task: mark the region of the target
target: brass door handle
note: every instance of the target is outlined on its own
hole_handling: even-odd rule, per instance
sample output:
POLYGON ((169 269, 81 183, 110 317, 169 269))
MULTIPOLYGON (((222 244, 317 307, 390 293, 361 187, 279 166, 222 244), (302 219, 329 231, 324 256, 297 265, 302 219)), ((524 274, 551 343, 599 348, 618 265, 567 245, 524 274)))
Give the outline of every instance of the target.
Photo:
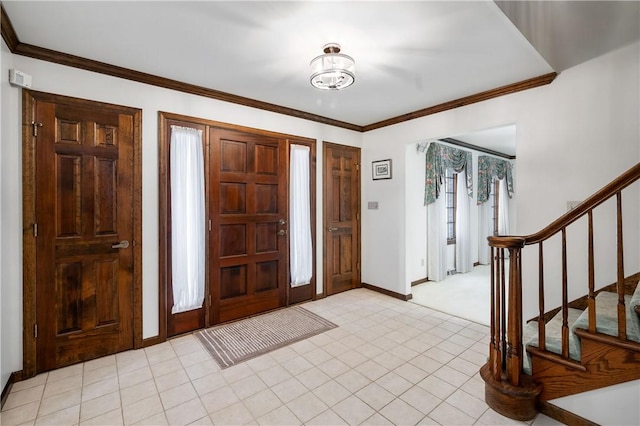
POLYGON ((331 232, 338 230, 338 228, 336 227, 328 227, 328 231, 331 232))
POLYGON ((278 235, 281 236, 285 235, 286 234, 286 230, 282 229, 278 231, 278 235))

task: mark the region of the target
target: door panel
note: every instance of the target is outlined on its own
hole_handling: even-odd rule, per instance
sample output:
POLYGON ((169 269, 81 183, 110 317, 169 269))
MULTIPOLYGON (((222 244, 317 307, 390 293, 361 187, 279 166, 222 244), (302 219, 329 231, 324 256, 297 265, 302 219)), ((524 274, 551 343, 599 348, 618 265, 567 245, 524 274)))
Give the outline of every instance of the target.
POLYGON ((325 288, 328 295, 351 289, 360 286, 360 272, 359 268, 360 256, 360 223, 359 219, 360 203, 360 150, 357 148, 325 143, 325 163, 324 173, 325 189, 324 193, 325 255, 325 288))
POLYGON ((133 348, 133 265, 134 209, 133 166, 134 123, 132 114, 119 113, 86 101, 82 108, 59 103, 37 101, 36 118, 42 125, 38 133, 35 156, 36 180, 36 220, 38 232, 36 243, 36 321, 38 328, 36 347, 36 371, 40 372, 133 348), (116 244, 126 240, 129 247, 113 248, 116 244))
POLYGON ((223 322, 251 315, 284 306, 286 302, 288 245, 286 233, 287 205, 287 173, 286 140, 229 130, 210 129, 211 151, 210 161, 211 167, 210 181, 211 197, 210 215, 212 222, 210 245, 211 260, 210 269, 212 300, 211 323, 223 322))

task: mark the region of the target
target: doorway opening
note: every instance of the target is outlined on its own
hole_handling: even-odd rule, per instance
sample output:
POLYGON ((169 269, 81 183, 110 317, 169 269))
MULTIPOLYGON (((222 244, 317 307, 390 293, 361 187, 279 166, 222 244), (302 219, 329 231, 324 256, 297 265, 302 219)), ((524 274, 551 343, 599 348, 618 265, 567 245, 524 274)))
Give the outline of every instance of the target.
MULTIPOLYGON (((190 117, 161 112, 159 137, 160 225, 160 338, 164 339, 213 325, 246 317, 312 299, 315 293, 315 270, 311 270, 309 282, 290 284, 290 208, 292 197, 289 179, 290 151, 293 146, 305 147, 309 166, 308 180, 311 247, 315 245, 313 241, 315 217, 315 140, 190 117), (174 187, 172 177, 180 170, 170 155, 178 140, 172 136, 185 130, 193 136, 203 157, 202 175, 204 173, 202 218, 205 235, 204 248, 198 253, 204 257, 198 270, 202 277, 197 286, 180 282, 188 274, 174 275, 172 265, 174 245, 179 245, 171 239, 181 228, 174 213, 180 209, 172 204, 180 191, 187 192, 188 188, 174 187), (188 293, 193 287, 198 295, 190 305, 183 309, 174 308, 183 288, 188 293)), ((312 257, 310 264, 315 265, 314 250, 309 250, 312 257)))
POLYGON ((490 255, 486 238, 491 235, 507 235, 515 224, 515 192, 513 188, 512 169, 515 164, 515 124, 433 141, 447 148, 442 150, 449 156, 459 150, 460 158, 467 154, 472 166, 463 171, 472 170, 471 178, 462 186, 460 180, 468 177, 452 168, 462 169, 461 164, 442 163, 442 184, 437 191, 441 198, 429 194, 429 188, 425 186, 425 175, 429 161, 434 161, 432 142, 419 142, 416 147, 407 147, 407 163, 410 167, 407 178, 408 194, 428 194, 422 199, 413 200, 408 213, 410 220, 416 224, 416 232, 406 235, 410 246, 416 250, 406 250, 410 254, 408 276, 412 284, 412 302, 481 324, 488 325, 490 318, 490 255), (467 223, 460 221, 460 204, 468 202, 467 223))

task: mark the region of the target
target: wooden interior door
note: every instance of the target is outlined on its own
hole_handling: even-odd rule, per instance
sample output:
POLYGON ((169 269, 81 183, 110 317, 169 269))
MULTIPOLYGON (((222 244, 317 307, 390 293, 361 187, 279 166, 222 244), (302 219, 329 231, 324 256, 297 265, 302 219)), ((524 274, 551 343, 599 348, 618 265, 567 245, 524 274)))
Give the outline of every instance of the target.
POLYGON ((324 142, 324 230, 325 264, 324 277, 326 294, 330 295, 355 288, 360 286, 360 148, 338 145, 324 142))
POLYGON ((34 226, 36 275, 36 371, 41 372, 132 348, 134 344, 133 322, 134 306, 134 213, 134 115, 103 104, 87 101, 75 102, 66 98, 57 102, 37 101, 35 105, 36 122, 32 130, 35 137, 35 221, 34 226))
POLYGON ((286 293, 288 282, 288 246, 287 225, 288 221, 287 184, 288 169, 286 140, 246 132, 211 128, 210 133, 210 217, 212 222, 210 237, 210 284, 212 297, 211 320, 213 324, 244 317, 286 305, 286 293))

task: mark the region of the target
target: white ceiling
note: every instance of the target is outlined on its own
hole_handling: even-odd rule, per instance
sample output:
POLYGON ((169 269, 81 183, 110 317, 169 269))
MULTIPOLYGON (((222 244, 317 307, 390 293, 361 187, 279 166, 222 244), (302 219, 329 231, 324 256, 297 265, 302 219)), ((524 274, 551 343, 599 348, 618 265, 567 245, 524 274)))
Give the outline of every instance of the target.
MULTIPOLYGON (((534 44, 536 39, 532 29, 558 27, 575 15, 574 10, 584 2, 551 2, 565 5, 553 8, 554 14, 543 13, 548 2, 514 2, 520 4, 535 3, 537 8, 509 7, 511 2, 468 1, 253 1, 45 1, 3 0, 2 4, 21 42, 261 101, 360 126, 368 125, 450 101, 553 72, 552 68, 512 22, 516 22, 534 44), (340 92, 315 90, 309 83, 309 63, 329 41, 342 44, 342 51, 356 60, 356 83, 340 92)), ((562 33, 563 57, 573 57, 572 42, 594 45, 585 34, 594 40, 608 39, 612 28, 631 29, 632 36, 618 37, 618 44, 637 38, 640 16, 635 15, 634 2, 595 2, 620 11, 603 15, 601 7, 581 17, 576 27, 582 29, 572 41, 571 34, 562 33)), ((589 59, 581 48, 579 62, 589 59)))
POLYGON ((357 125, 366 125, 445 102, 552 72, 551 68, 496 5, 489 1, 453 2, 414 1, 288 2, 259 1, 255 2, 226 1, 108 2, 6 1, 2 2, 21 42, 295 109, 357 125), (329 41, 342 44, 342 51, 356 60, 356 83, 341 92, 317 90, 309 84, 309 63, 329 41))
POLYGON ((504 154, 511 156, 516 156, 516 148, 515 144, 516 140, 516 125, 509 125, 508 126, 498 127, 461 135, 451 135, 452 138, 472 145, 489 149, 504 154))

